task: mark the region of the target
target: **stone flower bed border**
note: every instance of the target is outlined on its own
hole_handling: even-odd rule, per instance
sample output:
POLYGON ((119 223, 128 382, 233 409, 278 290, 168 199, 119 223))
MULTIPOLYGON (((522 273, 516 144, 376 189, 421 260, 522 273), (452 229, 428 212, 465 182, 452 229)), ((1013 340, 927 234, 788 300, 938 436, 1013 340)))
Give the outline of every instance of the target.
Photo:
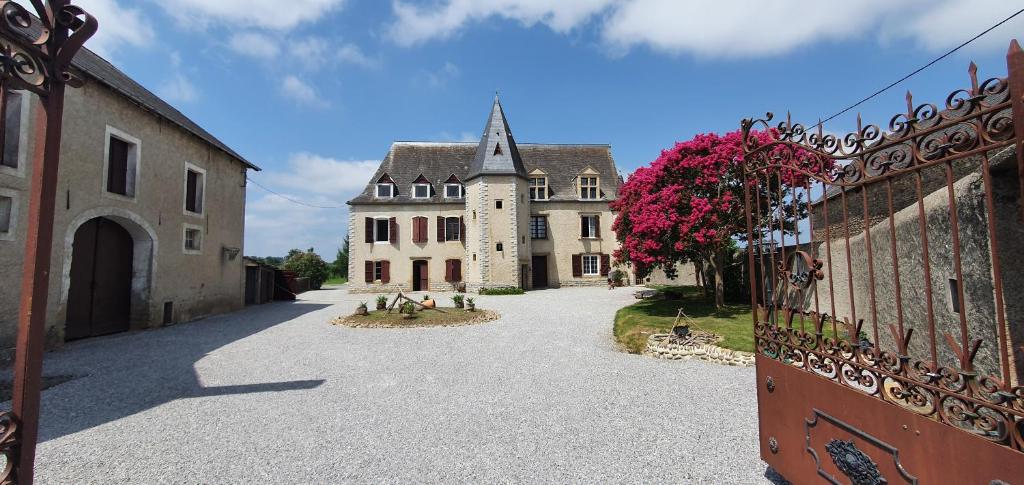
POLYGON ((671 360, 686 360, 697 359, 726 365, 748 367, 754 366, 754 353, 726 349, 713 344, 702 343, 685 345, 673 342, 673 334, 651 334, 642 355, 671 360))
POLYGON ((355 315, 336 317, 330 320, 330 324, 344 326, 352 328, 422 328, 455 327, 473 325, 494 321, 499 319, 500 315, 494 311, 479 309, 475 311, 478 315, 469 320, 460 322, 436 324, 430 323, 418 323, 414 321, 407 323, 395 323, 376 321, 363 316, 355 315))

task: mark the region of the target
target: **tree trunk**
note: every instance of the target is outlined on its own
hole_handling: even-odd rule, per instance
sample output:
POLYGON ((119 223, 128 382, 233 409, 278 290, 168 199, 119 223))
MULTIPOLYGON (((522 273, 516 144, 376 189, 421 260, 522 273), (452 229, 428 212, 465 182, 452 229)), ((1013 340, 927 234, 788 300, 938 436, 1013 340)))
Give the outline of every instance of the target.
POLYGON ((713 293, 716 309, 721 309, 724 305, 724 250, 716 249, 703 255, 705 259, 705 267, 712 271, 714 275, 708 275, 705 270, 705 291, 709 296, 713 293), (713 281, 709 281, 709 276, 713 278, 713 281))
POLYGON ((702 262, 696 259, 693 263, 695 270, 695 278, 697 286, 704 289, 706 285, 705 284, 703 272, 704 272, 702 262))

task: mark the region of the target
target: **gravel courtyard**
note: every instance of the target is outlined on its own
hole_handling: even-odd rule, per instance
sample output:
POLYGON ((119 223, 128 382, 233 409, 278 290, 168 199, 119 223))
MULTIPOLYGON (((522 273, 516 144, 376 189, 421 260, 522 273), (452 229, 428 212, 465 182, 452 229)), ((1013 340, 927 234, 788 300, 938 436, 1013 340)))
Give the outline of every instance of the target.
POLYGON ((768 483, 758 456, 754 369, 722 366, 698 361, 663 361, 617 352, 610 330, 615 310, 633 301, 630 288, 537 290, 521 296, 480 296, 477 304, 503 314, 499 321, 464 327, 403 329, 357 329, 328 325, 329 318, 349 313, 373 295, 349 295, 343 290, 322 290, 302 295, 303 301, 273 303, 232 314, 162 329, 82 341, 47 355, 45 375, 71 374, 81 377, 44 391, 38 483, 156 483, 523 482, 768 483))

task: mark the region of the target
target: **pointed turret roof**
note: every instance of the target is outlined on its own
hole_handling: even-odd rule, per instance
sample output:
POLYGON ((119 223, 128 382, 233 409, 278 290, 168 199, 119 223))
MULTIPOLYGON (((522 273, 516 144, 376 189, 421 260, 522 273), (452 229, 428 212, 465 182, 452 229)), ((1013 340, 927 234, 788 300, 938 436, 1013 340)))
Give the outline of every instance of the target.
POLYGON ((517 146, 510 129, 499 99, 496 94, 489 118, 472 162, 467 180, 484 175, 515 175, 527 179, 527 174, 517 146))

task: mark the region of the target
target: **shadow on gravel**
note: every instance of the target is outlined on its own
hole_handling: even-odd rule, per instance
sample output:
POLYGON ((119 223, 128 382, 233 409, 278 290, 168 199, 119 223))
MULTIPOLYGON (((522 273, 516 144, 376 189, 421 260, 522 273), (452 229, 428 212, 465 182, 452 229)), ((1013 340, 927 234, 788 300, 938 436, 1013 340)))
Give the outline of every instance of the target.
POLYGON ((323 384, 324 380, 306 380, 205 387, 195 372, 195 364, 212 351, 303 315, 325 308, 331 305, 296 302, 276 302, 247 308, 235 313, 212 317, 194 322, 146 331, 91 339, 75 342, 56 352, 47 354, 45 367, 56 367, 48 372, 74 373, 85 377, 68 382, 43 393, 40 433, 40 441, 46 441, 118 420, 178 399, 228 395, 313 389, 323 384))

